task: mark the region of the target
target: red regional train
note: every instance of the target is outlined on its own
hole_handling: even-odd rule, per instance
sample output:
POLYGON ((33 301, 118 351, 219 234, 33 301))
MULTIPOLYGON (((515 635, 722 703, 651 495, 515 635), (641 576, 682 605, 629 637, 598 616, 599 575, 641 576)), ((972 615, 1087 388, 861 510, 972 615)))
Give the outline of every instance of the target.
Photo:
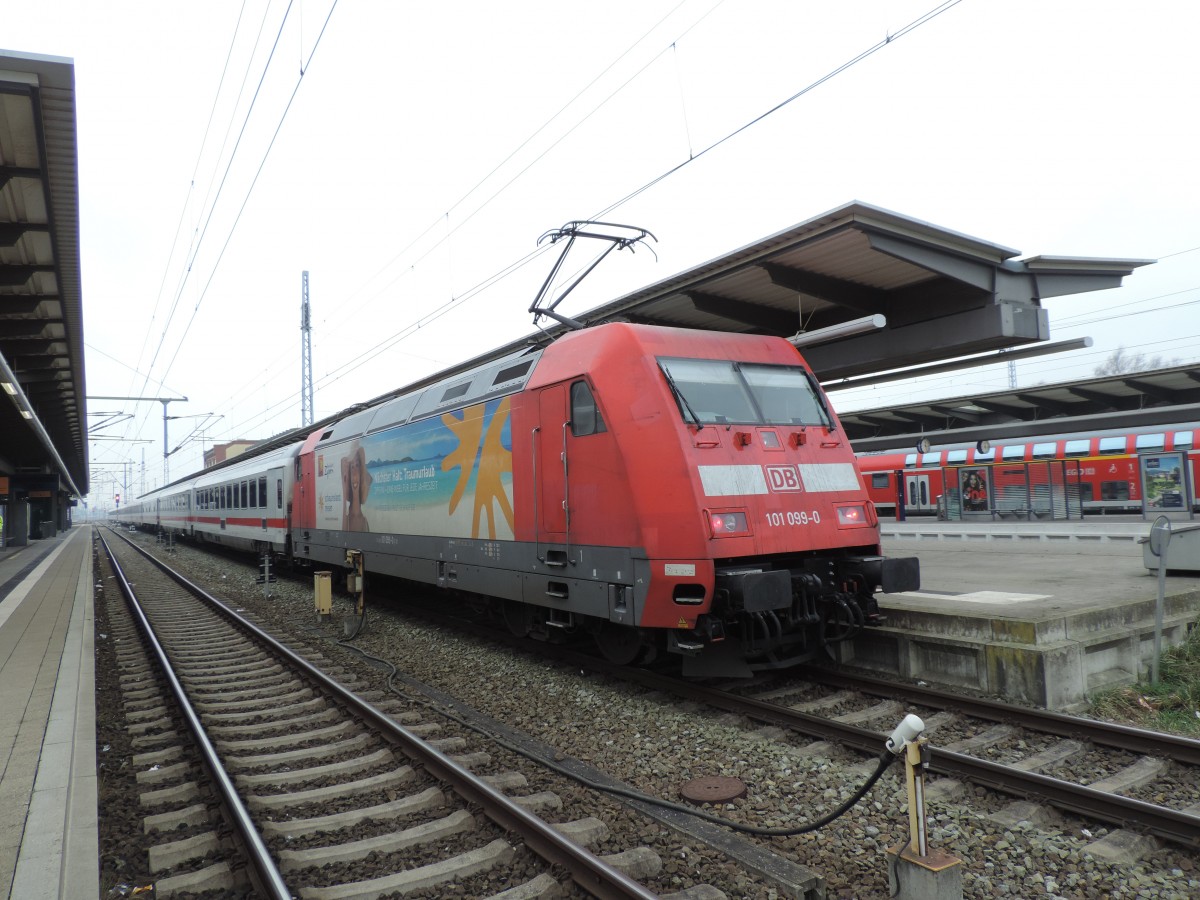
POLYGON ((606 656, 621 661, 643 660, 661 649, 682 656, 686 674, 742 674, 810 659, 879 619, 875 593, 914 590, 920 585, 917 559, 882 557, 878 521, 857 469, 852 449, 816 379, 796 349, 780 338, 610 323, 568 333, 556 340, 350 413, 289 447, 201 473, 145 495, 120 513, 119 520, 249 550, 269 551, 321 567, 344 567, 348 548, 361 551, 366 570, 488 598, 512 631, 545 639, 567 632, 591 633, 606 656))
POLYGON ((1200 510, 1197 483, 1200 473, 1200 423, 1017 438, 984 449, 972 444, 948 444, 923 453, 899 451, 858 455, 858 463, 870 497, 882 515, 932 515, 938 512, 939 496, 947 517, 979 515, 1026 518, 1077 518, 1084 514, 1139 513, 1144 509, 1200 510))

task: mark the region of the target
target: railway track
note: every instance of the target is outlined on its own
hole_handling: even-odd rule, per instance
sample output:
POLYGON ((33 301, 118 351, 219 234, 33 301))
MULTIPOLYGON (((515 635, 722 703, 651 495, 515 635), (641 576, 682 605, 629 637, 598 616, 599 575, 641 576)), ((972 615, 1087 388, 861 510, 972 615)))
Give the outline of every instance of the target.
MULTIPOLYGON (((643 669, 621 670, 563 648, 538 644, 532 653, 538 657, 555 657, 569 665, 567 672, 601 672, 643 687, 647 699, 642 704, 636 691, 627 701, 638 707, 679 709, 681 718, 707 709, 724 711, 727 715, 708 715, 706 720, 744 728, 747 739, 740 750, 730 743, 720 758, 728 762, 730 773, 742 774, 742 759, 748 760, 752 781, 748 798, 722 810, 719 815, 745 825, 762 824, 786 826, 812 819, 811 809, 829 809, 830 791, 812 807, 797 806, 793 815, 773 815, 775 784, 761 779, 775 779, 787 769, 766 772, 754 761, 762 754, 772 754, 761 741, 765 738, 780 749, 784 763, 811 755, 816 762, 799 766, 819 779, 826 768, 820 759, 838 756, 837 747, 857 748, 874 757, 882 745, 882 738, 906 712, 915 711, 927 720, 932 747, 931 778, 927 784, 932 812, 942 824, 948 811, 954 823, 965 824, 979 837, 981 831, 999 843, 1035 841, 1035 847, 1045 846, 1033 835, 1044 834, 1058 853, 1087 853, 1064 863, 1064 871, 1087 873, 1077 876, 1098 887, 1105 877, 1092 871, 1090 857, 1106 862, 1114 873, 1125 870, 1129 861, 1113 857, 1106 860, 1104 842, 1094 846, 1091 832, 1105 836, 1107 822, 1118 828, 1129 825, 1136 831, 1112 832, 1108 837, 1125 849, 1142 845, 1151 850, 1158 845, 1162 850, 1149 856, 1161 865, 1165 859, 1188 858, 1188 851, 1170 849, 1179 845, 1193 850, 1196 844, 1188 838, 1192 820, 1184 809, 1182 819, 1165 812, 1166 827, 1152 833, 1147 829, 1144 811, 1165 805, 1154 801, 1154 794, 1166 794, 1167 805, 1175 795, 1187 806, 1196 784, 1189 756, 1197 742, 1165 737, 1178 751, 1161 750, 1161 736, 1152 733, 994 703, 934 691, 915 689, 908 694, 906 686, 867 680, 848 681, 849 676, 822 670, 799 672, 789 681, 774 679, 713 687, 684 683, 643 669), (1033 775, 1047 778, 1052 789, 1071 778, 1056 767, 1042 768, 1050 757, 1059 755, 1068 764, 1074 761, 1075 768, 1092 776, 1109 775, 1130 767, 1139 756, 1177 758, 1156 781, 1156 787, 1126 788, 1134 797, 1116 796, 1108 813, 1077 809, 1070 785, 1065 800, 1044 790, 1037 777, 1022 784, 1011 780, 998 785, 993 767, 1015 766, 1019 777, 1022 760, 1032 760, 1033 775), (981 757, 977 769, 985 775, 978 782, 982 787, 970 789, 970 771, 965 775, 949 764, 957 755, 981 757), (967 824, 992 819, 998 808, 1006 805, 1005 797, 1027 798, 999 812, 1001 818, 1008 817, 1014 824, 992 824, 991 828, 967 824), (1080 818, 1042 820, 1038 817, 1053 805, 1077 814, 1080 818), (1017 723, 1014 717, 1024 713, 1043 720, 1044 728, 1017 723), (958 741, 981 737, 982 750, 954 746, 958 741), (1092 747, 1112 746, 1110 755, 1098 758, 1089 754, 1092 747), (1044 755, 1057 741, 1068 742, 1068 746, 1044 755), (1183 840, 1177 841, 1174 831, 1184 831, 1183 840), (1100 728, 1095 732, 1080 732, 1080 728, 1100 728), (1099 737, 1108 732, 1109 739, 1099 737)), ((727 852, 728 859, 770 884, 779 886, 778 896, 817 897, 823 892, 812 883, 790 889, 785 878, 776 878, 771 871, 771 849, 783 849, 785 859, 818 866, 829 875, 831 885, 855 884, 842 874, 861 868, 848 862, 862 857, 845 855, 819 859, 804 846, 821 847, 828 838, 822 838, 814 844, 740 839, 745 846, 727 852), (762 854, 758 860, 752 854, 756 849, 762 854)), ((894 844, 899 836, 883 820, 889 810, 886 791, 873 797, 868 805, 874 808, 861 815, 856 809, 854 826, 840 822, 829 831, 837 833, 838 846, 854 845, 845 838, 865 832, 868 848, 894 844), (870 839, 877 826, 884 831, 877 844, 870 839)), ((402 635, 409 627, 385 610, 387 604, 378 585, 368 606, 376 610, 372 631, 377 653, 394 657, 398 647, 409 643, 402 635), (381 628, 391 638, 382 645, 376 632, 381 628)), ((1014 877, 1019 881, 1028 878, 1029 854, 1041 852, 1027 847, 1023 861, 1019 849, 988 854, 977 860, 980 884, 996 883, 1002 859, 1015 853, 1014 861, 1025 865, 1014 877), (992 859, 996 860, 996 870, 990 869, 992 859)), ((635 799, 630 806, 697 842, 709 842, 713 835, 700 833, 689 817, 672 816, 641 807, 635 799)), ((601 764, 603 771, 632 776, 632 782, 656 797, 672 797, 672 786, 656 778, 644 779, 644 771, 629 771, 601 764)), ((502 638, 493 624, 465 628, 461 619, 454 619, 455 630, 475 631, 492 643, 502 638)), ((593 676, 588 676, 579 688, 560 686, 557 690, 587 700, 593 676)), ((1188 864, 1183 862, 1184 875, 1177 869, 1164 872, 1163 878, 1187 880, 1188 864)), ((700 733, 685 725, 675 726, 687 741, 700 733)), ((446 622, 444 598, 432 620, 446 622)), ((605 757, 602 747, 598 756, 582 752, 584 761, 605 757)), ((723 885, 730 896, 752 896, 723 885)), ((280 601, 261 604, 264 610, 280 608, 280 601)), ((1154 763, 1144 763, 1134 771, 1152 771, 1154 763)), ((639 726, 631 714, 631 729, 648 730, 647 726, 639 726)), ((519 666, 531 670, 527 678, 536 679, 532 663, 519 666)), ((494 647, 478 651, 489 657, 496 655, 494 647)), ((610 728, 599 726, 600 736, 610 737, 610 728)), ((873 764, 863 760, 861 779, 873 764)), ((681 756, 680 773, 694 765, 683 761, 681 756)), ((459 653, 474 653, 465 644, 457 649, 459 653)), ((501 649, 499 658, 517 659, 501 649)), ((962 842, 956 839, 957 852, 963 854, 962 842)), ((1075 879, 1076 875, 1059 873, 1058 877, 1075 879)), ((1091 790, 1103 793, 1102 786, 1091 785, 1091 790)), ((405 607, 412 611, 411 598, 406 598, 405 607)), ((969 769, 977 766, 968 759, 965 764, 969 769)), ((727 731, 722 740, 733 740, 727 731)), ((862 853, 855 847, 848 854, 862 853)), ((485 710, 493 705, 483 700, 485 710)), ((1168 891, 1161 896, 1177 896, 1168 891)), ((663 860, 672 858, 664 851, 663 860)), ((703 740, 697 749, 703 751, 703 740)))
POLYGON ((364 702, 336 681, 194 587, 169 578, 154 561, 130 545, 101 538, 142 633, 140 641, 124 640, 120 656, 128 726, 134 732, 147 832, 158 835, 149 853, 159 897, 185 892, 250 890, 261 896, 314 898, 371 897, 398 891, 436 897, 440 886, 456 880, 466 896, 488 897, 518 888, 522 897, 551 896, 565 886, 577 896, 656 897, 636 880, 638 872, 651 874, 657 862, 636 846, 616 857, 598 858, 584 847, 607 831, 598 818, 550 825, 535 814, 555 808, 555 797, 542 793, 521 795, 526 779, 517 773, 473 774, 491 768, 488 753, 463 747, 461 737, 440 742, 421 738, 439 727, 364 702))

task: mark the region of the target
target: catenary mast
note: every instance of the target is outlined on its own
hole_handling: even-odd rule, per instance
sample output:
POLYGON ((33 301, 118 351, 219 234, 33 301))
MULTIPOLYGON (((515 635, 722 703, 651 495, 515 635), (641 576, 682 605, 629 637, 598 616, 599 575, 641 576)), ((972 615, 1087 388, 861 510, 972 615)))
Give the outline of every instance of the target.
POLYGON ((306 427, 312 425, 314 420, 312 365, 310 308, 309 301, 309 273, 305 269, 302 280, 301 331, 302 335, 301 384, 302 417, 301 426, 306 427))

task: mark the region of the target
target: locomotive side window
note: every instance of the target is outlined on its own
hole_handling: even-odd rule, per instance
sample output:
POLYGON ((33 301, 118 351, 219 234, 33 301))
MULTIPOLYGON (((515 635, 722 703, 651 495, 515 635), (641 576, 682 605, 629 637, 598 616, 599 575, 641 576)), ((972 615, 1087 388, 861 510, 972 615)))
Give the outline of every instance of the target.
POLYGON ((685 420, 696 424, 829 425, 831 421, 810 378, 803 368, 695 359, 660 359, 659 363, 685 420))
POLYGON ((607 430, 591 390, 586 382, 580 381, 572 384, 570 393, 571 401, 571 431, 574 436, 583 436, 606 432, 607 430))

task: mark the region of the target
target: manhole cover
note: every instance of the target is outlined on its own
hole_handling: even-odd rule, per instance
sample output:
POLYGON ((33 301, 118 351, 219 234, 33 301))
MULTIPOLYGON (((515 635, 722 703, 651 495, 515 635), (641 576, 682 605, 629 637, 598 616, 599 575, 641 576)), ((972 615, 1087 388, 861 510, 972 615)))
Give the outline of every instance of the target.
POLYGON ((694 803, 724 803, 745 796, 746 792, 746 786, 740 779, 732 777, 716 776, 694 779, 684 784, 681 789, 681 794, 685 799, 694 803))

